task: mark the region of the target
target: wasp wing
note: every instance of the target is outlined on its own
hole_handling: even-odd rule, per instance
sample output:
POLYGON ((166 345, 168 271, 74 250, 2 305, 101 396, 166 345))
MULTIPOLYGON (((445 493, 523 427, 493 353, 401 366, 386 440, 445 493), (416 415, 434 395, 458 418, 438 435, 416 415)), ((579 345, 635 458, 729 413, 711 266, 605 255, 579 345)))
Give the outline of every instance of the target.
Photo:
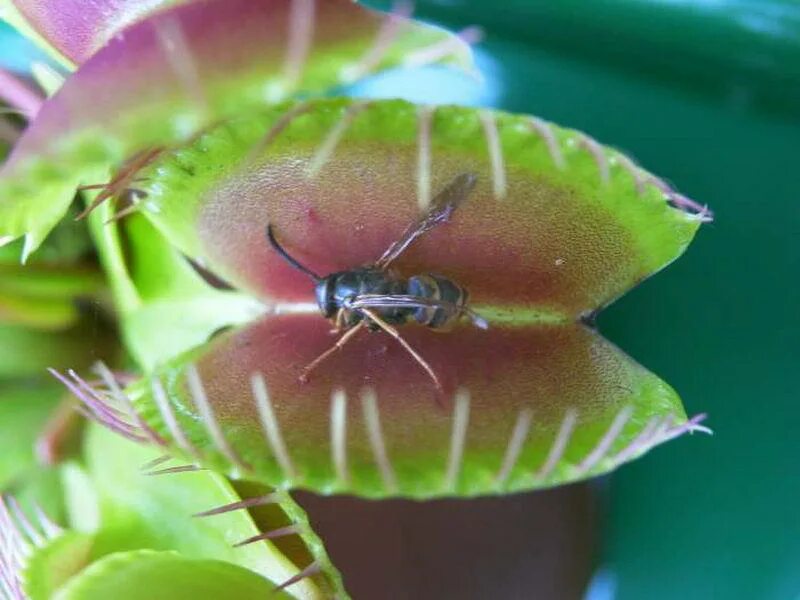
POLYGON ((456 304, 445 301, 428 298, 420 296, 395 294, 361 294, 346 302, 346 308, 355 310, 361 308, 426 308, 430 307, 435 308, 442 308, 452 310, 457 310, 456 304))
POLYGON ((362 294, 347 302, 346 309, 357 310, 361 308, 439 308, 454 313, 465 313, 478 328, 485 329, 489 327, 485 319, 467 307, 459 307, 453 303, 441 300, 412 295, 400 295, 362 294))
POLYGON ((429 210, 421 217, 407 228, 398 240, 391 245, 378 260, 374 265, 379 268, 385 268, 405 251, 411 243, 424 234, 439 225, 448 221, 453 212, 460 204, 464 202, 474 188, 478 177, 472 173, 464 173, 457 176, 441 191, 433 198, 429 210))

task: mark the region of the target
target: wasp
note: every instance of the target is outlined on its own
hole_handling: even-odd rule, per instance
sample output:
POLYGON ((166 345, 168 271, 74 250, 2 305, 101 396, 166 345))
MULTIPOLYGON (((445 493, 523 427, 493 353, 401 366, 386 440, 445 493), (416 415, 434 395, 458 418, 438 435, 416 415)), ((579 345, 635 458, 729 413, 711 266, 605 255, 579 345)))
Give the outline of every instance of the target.
POLYGON ((268 242, 289 265, 307 275, 315 284, 315 296, 321 314, 333 322, 336 332, 344 332, 333 346, 303 368, 300 380, 306 382, 311 371, 346 344, 362 327, 372 331, 384 331, 396 339, 427 373, 440 391, 442 387, 436 373, 424 359, 400 334, 395 326, 413 322, 440 331, 448 329, 460 318, 466 316, 479 328, 486 329, 489 323, 468 307, 468 290, 446 277, 429 272, 405 278, 389 266, 416 240, 439 225, 448 222, 453 212, 467 199, 475 186, 478 177, 471 173, 465 173, 457 176, 433 198, 428 210, 408 226, 397 241, 393 242, 376 262, 351 269, 334 272, 323 277, 312 271, 289 254, 276 239, 272 226, 268 223, 266 231, 268 242))

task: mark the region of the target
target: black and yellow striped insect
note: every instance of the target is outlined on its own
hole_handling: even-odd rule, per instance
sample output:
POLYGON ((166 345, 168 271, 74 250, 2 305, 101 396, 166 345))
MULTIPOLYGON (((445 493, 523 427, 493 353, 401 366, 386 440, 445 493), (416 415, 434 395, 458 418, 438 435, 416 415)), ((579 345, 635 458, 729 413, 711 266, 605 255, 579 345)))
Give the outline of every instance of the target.
POLYGON ((349 270, 335 272, 323 277, 313 272, 290 255, 277 241, 271 226, 267 225, 267 237, 271 245, 285 261, 314 280, 317 304, 323 316, 333 321, 337 331, 345 331, 337 342, 303 369, 301 380, 306 380, 309 373, 328 357, 338 350, 363 327, 373 331, 382 330, 394 337, 428 373, 439 390, 441 385, 433 369, 402 337, 394 326, 414 321, 433 329, 445 330, 461 317, 466 316, 479 328, 488 328, 487 322, 468 307, 468 291, 445 276, 426 273, 405 278, 389 267, 414 241, 437 226, 448 221, 454 210, 465 201, 474 188, 477 177, 470 172, 456 176, 432 201, 429 210, 407 228, 398 240, 391 245, 376 262, 349 270))

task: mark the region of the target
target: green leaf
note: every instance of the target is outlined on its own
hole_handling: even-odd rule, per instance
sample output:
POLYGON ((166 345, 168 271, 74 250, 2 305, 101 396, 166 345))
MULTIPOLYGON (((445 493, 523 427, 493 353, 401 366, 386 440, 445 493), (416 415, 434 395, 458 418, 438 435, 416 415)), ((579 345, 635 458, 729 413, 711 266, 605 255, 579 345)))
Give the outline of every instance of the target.
POLYGON ((87 565, 93 541, 92 536, 76 532, 67 531, 48 541, 44 546, 35 548, 27 561, 22 574, 23 586, 30 600, 49 600, 53 598, 56 592, 64 583, 87 565))
POLYGON ((199 598, 236 598, 242 600, 259 600, 269 597, 279 599, 292 597, 284 592, 274 593, 275 586, 264 578, 239 566, 216 560, 204 560, 190 559, 173 552, 158 552, 147 549, 113 554, 93 564, 71 580, 53 596, 53 600, 102 600, 110 598, 117 600, 195 600, 199 598))

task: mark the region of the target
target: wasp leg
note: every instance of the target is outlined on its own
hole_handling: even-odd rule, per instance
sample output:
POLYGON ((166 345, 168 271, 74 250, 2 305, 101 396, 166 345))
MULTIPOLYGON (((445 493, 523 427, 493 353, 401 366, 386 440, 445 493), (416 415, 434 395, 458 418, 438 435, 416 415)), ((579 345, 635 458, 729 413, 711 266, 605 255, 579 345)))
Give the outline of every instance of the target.
POLYGON ((336 326, 338 330, 342 330, 344 328, 345 324, 345 313, 344 309, 340 309, 337 313, 336 320, 336 326))
POLYGON ((162 148, 152 148, 136 155, 126 162, 122 169, 106 184, 99 187, 95 184, 82 187, 87 190, 98 189, 102 190, 95 198, 74 220, 80 220, 84 218, 102 203, 109 199, 117 196, 128 188, 128 184, 136 180, 142 180, 142 178, 137 178, 136 174, 152 162, 162 152, 162 148))
POLYGON ((430 366, 402 337, 396 329, 381 319, 379 316, 369 309, 362 308, 358 310, 371 320, 400 343, 424 369, 433 381, 438 391, 442 392, 443 388, 436 374, 430 366))
POLYGON ((299 380, 304 383, 308 381, 308 377, 309 373, 330 356, 342 348, 363 326, 366 322, 362 321, 345 332, 333 346, 324 352, 310 363, 304 367, 300 376, 299 375, 299 380))
POLYGON ((333 327, 330 331, 330 335, 335 335, 340 333, 346 329, 345 314, 345 309, 339 309, 337 312, 335 317, 331 320, 333 327))
MULTIPOLYGON (((107 220, 104 224, 108 225, 109 224, 116 222, 129 215, 140 210, 139 203, 134 201, 126 208, 122 209, 107 220)), ((138 192, 144 193, 140 190, 130 189, 129 187, 129 191, 138 192)))

